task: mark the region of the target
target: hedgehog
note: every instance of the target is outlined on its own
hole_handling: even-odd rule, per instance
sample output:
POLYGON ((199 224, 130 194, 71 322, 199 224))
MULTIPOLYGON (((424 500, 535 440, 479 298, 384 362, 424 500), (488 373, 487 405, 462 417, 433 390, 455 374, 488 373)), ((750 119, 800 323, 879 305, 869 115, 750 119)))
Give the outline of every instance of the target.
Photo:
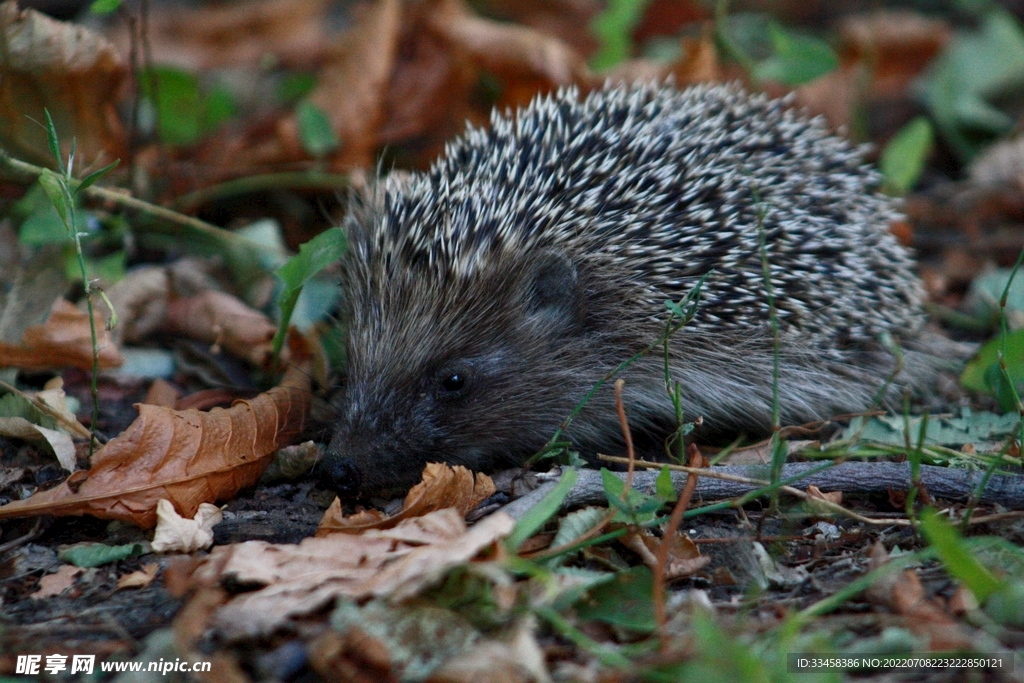
MULTIPOLYGON (((622 400, 639 448, 656 453, 679 427, 665 379, 666 355, 672 380, 678 383, 685 417, 716 433, 763 433, 773 422, 773 363, 778 353, 777 407, 783 423, 799 424, 866 409, 886 385, 896 392, 921 383, 928 363, 908 361, 898 379, 893 344, 912 344, 923 327, 922 292, 911 255, 887 230, 899 216, 897 203, 880 192, 881 175, 864 161, 865 151, 831 132, 823 120, 735 84, 676 89, 672 84, 602 87, 582 97, 573 86, 534 100, 516 112, 494 113, 487 128, 469 127, 426 172, 384 177, 351 204, 343 225, 349 240, 342 266, 348 365, 334 399, 334 432, 321 464, 327 485, 346 496, 394 495, 419 480, 424 464, 442 462, 483 472, 518 465, 545 447, 565 418, 609 371, 665 334, 667 302, 681 300, 704 277, 693 320, 671 337, 666 350, 644 356, 618 374, 625 381, 622 400)), ((621 450, 624 439, 610 382, 597 391, 563 434, 584 457, 621 450)))

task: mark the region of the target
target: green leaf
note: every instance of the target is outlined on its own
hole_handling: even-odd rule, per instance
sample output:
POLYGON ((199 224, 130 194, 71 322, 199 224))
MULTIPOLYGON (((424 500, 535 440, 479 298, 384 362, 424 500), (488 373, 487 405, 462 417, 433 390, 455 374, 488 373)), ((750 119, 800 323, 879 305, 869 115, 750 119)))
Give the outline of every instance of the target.
POLYGON ((667 467, 663 467, 658 476, 655 483, 656 494, 659 499, 666 502, 673 502, 677 500, 677 493, 674 487, 672 477, 672 473, 667 467))
POLYGON ((91 186, 109 172, 118 166, 120 161, 119 159, 118 159, 100 169, 89 174, 82 179, 75 191, 76 194, 81 192, 91 186))
POLYGON ((621 500, 625 489, 625 482, 615 474, 605 468, 601 468, 601 474, 605 492, 609 505, 618 511, 612 521, 633 524, 642 524, 654 518, 655 514, 664 504, 664 500, 654 497, 646 496, 637 490, 630 488, 626 495, 626 500, 621 500))
POLYGON ((641 633, 649 633, 657 628, 653 598, 653 577, 651 572, 646 566, 638 566, 626 571, 620 572, 611 580, 603 582, 589 591, 576 605, 577 616, 581 619, 599 621, 641 633))
POLYGON ((633 46, 632 34, 640 21, 650 0, 608 0, 604 10, 592 18, 590 26, 591 32, 598 38, 600 45, 598 52, 591 60, 591 67, 596 70, 605 70, 632 56, 633 46))
POLYGON ((984 603, 990 595, 1002 589, 1004 584, 999 580, 983 565, 978 561, 973 552, 954 526, 930 509, 925 509, 920 516, 921 528, 926 539, 937 551, 948 572, 971 590, 980 603, 984 603))
POLYGON ((832 48, 825 42, 815 37, 790 32, 777 23, 773 22, 768 26, 774 53, 771 57, 757 64, 753 72, 753 77, 759 81, 775 81, 789 85, 798 85, 812 81, 838 68, 838 57, 832 48))
POLYGON ((340 143, 327 115, 323 110, 308 100, 303 100, 296 108, 296 117, 300 140, 305 151, 315 158, 320 158, 336 150, 340 143))
MULTIPOLYGON (((959 417, 930 416, 926 428, 925 445, 936 445, 955 448, 968 443, 977 444, 980 451, 986 442, 997 443, 1016 432, 1019 418, 1016 414, 1000 415, 983 411, 974 412, 965 408, 959 417)), ((859 417, 852 420, 842 438, 848 440, 859 434, 861 439, 878 443, 904 447, 906 443, 904 428, 909 423, 910 443, 917 444, 922 422, 922 417, 913 417, 906 421, 902 415, 872 417, 867 420, 859 417)))
POLYGON ((156 110, 159 136, 165 142, 172 145, 185 146, 196 143, 200 138, 233 114, 237 108, 229 91, 222 87, 214 88, 211 94, 205 94, 197 76, 187 71, 170 67, 157 67, 144 73, 140 78, 143 95, 156 110), (155 78, 156 85, 155 98, 152 82, 155 78))
POLYGON ((299 72, 285 75, 281 80, 277 88, 277 95, 280 101, 284 104, 290 105, 309 95, 316 86, 317 83, 315 74, 307 72, 299 72))
POLYGON ((926 160, 932 149, 934 136, 931 124, 925 117, 917 117, 904 126, 888 143, 882 153, 880 161, 880 168, 884 178, 887 191, 896 195, 903 195, 910 191, 918 181, 925 165, 926 160))
POLYGON ((330 228, 299 247, 299 253, 294 256, 278 270, 277 275, 283 286, 278 300, 281 314, 280 323, 273 343, 275 359, 282 346, 297 302, 304 285, 326 267, 338 261, 344 252, 346 244, 344 232, 339 228, 330 228))
POLYGON ((19 241, 23 244, 29 246, 44 246, 50 244, 61 244, 68 243, 71 239, 65 226, 52 203, 47 201, 45 205, 38 208, 23 221, 19 230, 19 241))
POLYGON ((1020 609, 1024 602, 1024 581, 1018 578, 1006 581, 1004 586, 990 595, 984 606, 985 613, 991 618, 998 623, 1018 630, 1024 628, 1024 610, 1020 609))
POLYGON ((213 130, 238 114, 238 106, 232 93, 228 88, 219 85, 210 90, 209 96, 205 98, 201 120, 201 130, 205 133, 213 130))
POLYGON ((57 429, 58 425, 54 418, 44 413, 24 397, 13 393, 8 393, 0 397, 0 418, 20 417, 35 425, 41 426, 50 429, 57 429))
POLYGON ((607 515, 607 509, 598 507, 587 507, 563 516, 559 523, 558 530, 551 544, 553 549, 573 542, 584 535, 596 526, 607 515))
POLYGON ((62 174, 64 174, 65 170, 62 157, 60 150, 57 132, 53 121, 48 109, 43 108, 46 120, 46 126, 48 145, 52 155, 55 159, 62 174))
MULTIPOLYGON (((1012 268, 1000 268, 977 276, 971 283, 967 298, 972 306, 971 312, 976 316, 997 326, 1000 314, 1000 301, 1013 272, 1012 268)), ((1024 319, 1024 273, 1017 273, 1010 285, 1005 304, 1005 310, 1012 327, 1019 327, 1018 322, 1024 319)))
POLYGON ((147 544, 136 543, 114 546, 91 542, 82 542, 59 551, 58 556, 61 560, 79 567, 95 567, 121 560, 148 552, 147 544))
POLYGON ((122 4, 122 0, 94 0, 90 6, 90 12, 99 15, 103 15, 112 13, 120 8, 122 4))
POLYGON ((182 146, 192 144, 198 140, 201 134, 200 117, 202 99, 198 80, 195 75, 180 69, 165 67, 157 67, 143 74, 139 80, 144 94, 156 108, 159 136, 165 143, 182 146), (155 97, 151 85, 151 78, 156 80, 155 97))
POLYGON ((1013 119, 992 104, 1003 96, 1015 94, 1024 84, 1024 34, 1016 18, 1001 9, 995 8, 985 14, 979 30, 960 32, 946 47, 941 55, 934 61, 925 85, 925 101, 941 134, 960 160, 966 162, 993 137, 1010 129, 1013 119))
POLYGON ((523 542, 535 534, 550 518, 556 514, 575 483, 578 475, 575 469, 565 469, 562 474, 555 488, 518 520, 510 535, 505 540, 506 546, 510 552, 515 553, 523 542))
MULTIPOLYGON (((123 250, 119 250, 98 259, 89 259, 87 271, 93 276, 100 278, 106 286, 110 286, 118 282, 125 277, 127 266, 127 253, 123 250)), ((75 271, 77 272, 80 277, 80 271, 75 271)), ((76 269, 78 265, 76 262, 76 269)))
POLYGON ((57 175, 48 169, 43 169, 42 173, 38 176, 38 181, 41 186, 53 205, 68 231, 73 231, 74 229, 70 222, 70 215, 71 209, 65 184, 63 178, 57 175))
MULTIPOLYGON (((996 394, 1002 383, 1002 376, 998 366, 998 356, 1004 345, 1004 337, 1000 335, 985 343, 966 365, 960 379, 961 384, 967 389, 992 394, 996 394)), ((1011 382, 1017 387, 1024 388, 1024 328, 1009 333, 1005 338, 1006 353, 1003 359, 1011 382)))

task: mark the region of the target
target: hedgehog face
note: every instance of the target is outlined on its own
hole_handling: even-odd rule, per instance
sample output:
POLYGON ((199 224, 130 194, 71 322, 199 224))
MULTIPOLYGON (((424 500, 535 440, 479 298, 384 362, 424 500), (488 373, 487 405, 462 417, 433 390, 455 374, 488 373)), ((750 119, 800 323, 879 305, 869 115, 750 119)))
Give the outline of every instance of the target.
POLYGON ((461 464, 479 472, 519 463, 542 448, 573 405, 572 400, 592 385, 595 365, 589 355, 581 282, 569 259, 554 253, 532 254, 520 267, 496 272, 481 271, 472 277, 460 279, 419 266, 349 273, 349 365, 344 385, 335 398, 337 426, 323 464, 325 478, 332 488, 348 496, 393 494, 417 482, 427 462, 461 464))

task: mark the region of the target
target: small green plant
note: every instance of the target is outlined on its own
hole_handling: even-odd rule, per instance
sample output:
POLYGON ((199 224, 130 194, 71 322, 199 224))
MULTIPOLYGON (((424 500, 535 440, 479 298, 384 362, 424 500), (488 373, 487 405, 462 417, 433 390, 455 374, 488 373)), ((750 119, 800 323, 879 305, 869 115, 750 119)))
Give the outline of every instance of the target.
POLYGON ((99 348, 94 315, 93 296, 98 293, 103 299, 112 315, 107 327, 112 328, 117 324, 116 313, 103 291, 94 288, 90 280, 81 241, 84 234, 78 230, 77 203, 79 194, 99 180, 119 164, 117 160, 79 180, 73 177, 76 143, 73 138, 66 165, 62 157, 56 128, 48 110, 44 110, 49 148, 57 163, 59 173, 44 168, 37 179, 53 205, 75 247, 85 293, 90 327, 93 356, 91 390, 93 409, 89 455, 92 455, 95 443, 95 427, 98 421, 98 392, 97 379, 99 372, 99 348))
POLYGON ((325 157, 337 149, 341 143, 335 132, 327 115, 322 109, 308 100, 303 100, 297 106, 295 111, 300 140, 304 150, 317 160, 325 157))
POLYGON ((146 70, 140 78, 142 93, 155 119, 156 130, 161 140, 169 145, 184 146, 196 143, 204 135, 212 131, 235 114, 237 107, 231 94, 226 88, 218 86, 206 91, 195 74, 180 69, 168 67, 156 67, 146 70))
POLYGON ((934 134, 931 123, 924 117, 917 117, 900 129, 888 143, 882 153, 879 165, 884 178, 884 189, 889 193, 895 195, 905 195, 916 185, 924 169, 927 158, 933 147, 934 134))
POLYGON ((837 69, 839 65, 838 56, 828 43, 816 37, 792 31, 765 15, 759 14, 729 14, 727 1, 720 0, 716 3, 715 22, 716 39, 723 52, 735 61, 757 81, 773 81, 792 86, 800 85, 812 81, 837 69))
POLYGON ((273 340, 273 368, 277 368, 282 347, 286 337, 289 324, 297 302, 304 286, 308 282, 325 268, 339 259, 344 252, 346 244, 344 233, 341 229, 335 227, 327 230, 300 246, 299 253, 294 256, 277 271, 277 276, 281 283, 281 289, 278 300, 280 319, 278 329, 273 340))
POLYGON ((591 31, 600 40, 600 48, 591 61, 591 66, 596 70, 607 69, 629 58, 633 50, 632 34, 639 23, 650 0, 610 0, 603 11, 594 17, 591 23, 591 31))

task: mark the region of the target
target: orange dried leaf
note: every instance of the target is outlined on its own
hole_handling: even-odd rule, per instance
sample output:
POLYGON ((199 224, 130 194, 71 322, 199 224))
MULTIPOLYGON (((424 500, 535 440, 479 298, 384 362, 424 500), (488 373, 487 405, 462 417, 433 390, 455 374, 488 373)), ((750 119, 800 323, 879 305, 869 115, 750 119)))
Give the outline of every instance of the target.
POLYGON ((116 109, 127 70, 117 51, 105 38, 82 26, 57 21, 33 10, 21 10, 13 0, 0 4, 0 145, 15 156, 50 166, 54 161, 48 147, 46 136, 37 123, 42 120, 44 107, 50 112, 62 142, 70 144, 72 137, 76 138, 78 158, 90 164, 102 158, 108 161, 125 156, 127 140, 116 109))
POLYGON ((465 51, 488 71, 517 80, 527 77, 539 79, 549 87, 574 83, 586 83, 591 76, 584 59, 571 48, 560 40, 529 27, 494 21, 472 15, 458 2, 439 3, 439 10, 432 19, 432 30, 450 42, 455 49, 465 51))
POLYGON ((116 586, 118 590, 130 588, 143 588, 149 585, 156 576, 159 570, 159 566, 156 562, 146 564, 141 569, 122 576, 118 580, 116 586))
POLYGON ((339 499, 335 500, 324 516, 316 533, 318 537, 338 532, 357 534, 370 529, 388 529, 409 518, 418 517, 437 510, 454 508, 464 517, 486 499, 495 493, 496 489, 490 477, 481 473, 474 474, 469 470, 461 466, 452 467, 442 463, 429 463, 424 470, 421 483, 413 487, 407 495, 402 510, 389 518, 376 511, 361 512, 344 518, 339 499))
MULTIPOLYGON (((81 311, 65 299, 61 298, 56 300, 46 321, 39 325, 30 326, 25 331, 20 344, 12 345, 0 341, 0 367, 16 367, 26 370, 39 370, 56 369, 71 366, 91 370, 93 362, 92 342, 88 314, 81 311)), ((100 349, 99 364, 103 370, 123 365, 123 359, 117 347, 112 343, 101 318, 94 314, 97 332, 97 343, 100 349)))
POLYGON ((277 327, 262 313, 250 307, 232 295, 215 290, 207 290, 196 296, 174 300, 168 306, 165 326, 169 331, 223 347, 233 354, 246 360, 256 367, 266 367, 272 352, 272 341, 277 327))
POLYGON ((79 575, 84 572, 83 568, 78 567, 68 564, 63 564, 57 572, 45 576, 40 579, 38 590, 29 597, 35 599, 44 599, 60 595, 72 586, 79 575))
POLYGON ((292 442, 303 428, 310 404, 308 377, 300 368, 292 368, 279 386, 249 401, 238 401, 229 409, 175 411, 165 407, 138 404, 140 415, 125 432, 108 443, 94 455, 91 469, 80 479, 0 507, 0 518, 44 514, 59 515, 92 515, 100 518, 125 520, 149 528, 155 525, 158 500, 169 499, 181 515, 192 519, 201 504, 229 498, 240 489, 256 482, 278 448, 292 442))

